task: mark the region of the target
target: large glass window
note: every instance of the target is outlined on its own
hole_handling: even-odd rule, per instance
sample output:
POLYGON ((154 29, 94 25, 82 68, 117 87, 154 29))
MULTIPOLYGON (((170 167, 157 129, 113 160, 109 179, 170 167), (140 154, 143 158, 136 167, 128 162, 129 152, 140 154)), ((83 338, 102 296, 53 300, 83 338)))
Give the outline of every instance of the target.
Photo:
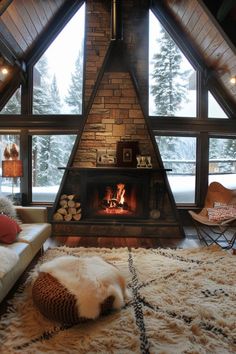
POLYGON ((0 112, 0 114, 20 114, 21 112, 21 87, 19 87, 11 97, 8 101, 7 103, 4 107, 0 112))
POLYGON ((224 111, 223 110, 215 99, 212 94, 208 91, 208 117, 211 118, 228 118, 224 111))
POLYGON ((149 115, 168 116, 196 117, 196 72, 170 36, 161 25, 155 16, 150 11, 149 26, 149 115))
MULTIPOLYGON (((0 134, 0 154, 1 158, 0 171, 0 195, 5 196, 11 196, 13 192, 14 193, 19 193, 20 191, 20 178, 10 178, 2 177, 2 160, 4 160, 7 158, 4 156, 4 152, 7 147, 8 151, 12 148, 12 144, 17 144, 16 145, 19 150, 20 140, 20 136, 17 134, 10 134, 12 135, 4 134, 0 134)), ((20 155, 20 150, 19 153, 20 155)))
POLYGON ((196 171, 196 137, 190 137, 167 135, 161 136, 156 136, 156 140, 161 156, 165 169, 172 169, 167 174, 171 189, 176 203, 195 203, 195 193, 196 171))
POLYGON ((228 188, 236 189, 236 138, 210 138, 209 141, 209 183, 215 181, 219 182, 228 188))
POLYGON ((32 202, 53 202, 59 187, 64 171, 57 168, 66 166, 72 150, 76 135, 33 135, 32 140, 32 202))
POLYGON ((82 96, 83 74, 83 52, 84 30, 85 6, 82 6, 46 51, 34 67, 33 98, 33 114, 82 114, 82 96), (77 38, 73 42, 72 38, 77 38))

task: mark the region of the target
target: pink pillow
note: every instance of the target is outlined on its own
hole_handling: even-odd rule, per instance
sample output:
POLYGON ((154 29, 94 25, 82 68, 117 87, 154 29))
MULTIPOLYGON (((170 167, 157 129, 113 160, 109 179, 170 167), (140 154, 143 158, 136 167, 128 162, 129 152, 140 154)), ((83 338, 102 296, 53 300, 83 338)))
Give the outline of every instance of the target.
POLYGON ((0 214, 0 242, 4 243, 9 244, 13 243, 16 239, 17 234, 22 230, 16 221, 7 216, 3 214, 0 214))

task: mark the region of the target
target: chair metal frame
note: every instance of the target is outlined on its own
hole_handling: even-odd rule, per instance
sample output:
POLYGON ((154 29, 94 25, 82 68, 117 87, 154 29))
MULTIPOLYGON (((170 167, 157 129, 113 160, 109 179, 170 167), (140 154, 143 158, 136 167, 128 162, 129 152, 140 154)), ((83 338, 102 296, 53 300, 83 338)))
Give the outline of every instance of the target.
POLYGON ((228 220, 221 223, 217 223, 209 222, 208 218, 196 213, 192 211, 189 211, 194 223, 197 233, 199 240, 207 246, 209 246, 212 244, 216 244, 222 248, 227 250, 233 247, 236 240, 236 226, 234 229, 233 225, 236 219, 234 218, 228 220))

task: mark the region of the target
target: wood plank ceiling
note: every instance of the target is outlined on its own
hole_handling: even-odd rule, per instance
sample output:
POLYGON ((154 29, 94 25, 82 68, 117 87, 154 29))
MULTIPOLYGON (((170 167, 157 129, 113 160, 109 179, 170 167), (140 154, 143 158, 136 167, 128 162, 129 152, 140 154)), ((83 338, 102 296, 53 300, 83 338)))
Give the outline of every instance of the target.
POLYGON ((32 0, 16 0, 10 1, 4 0, 0 2, 0 49, 0 65, 5 65, 9 71, 9 75, 6 77, 0 76, 0 93, 4 87, 12 78, 17 72, 25 70, 24 62, 28 54, 44 31, 45 31, 66 0, 50 0, 46 1, 32 0))
POLYGON ((200 0, 165 0, 165 4, 175 18, 178 23, 205 62, 207 66, 216 76, 235 103, 236 103, 236 85, 233 85, 230 81, 231 77, 236 77, 236 48, 230 39, 226 36, 221 27, 204 3, 200 0))

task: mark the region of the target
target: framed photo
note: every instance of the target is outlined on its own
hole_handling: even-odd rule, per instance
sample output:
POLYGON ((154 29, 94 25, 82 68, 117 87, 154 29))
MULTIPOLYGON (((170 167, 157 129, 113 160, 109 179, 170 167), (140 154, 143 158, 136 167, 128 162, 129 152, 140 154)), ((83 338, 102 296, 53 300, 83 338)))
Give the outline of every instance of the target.
POLYGON ((137 166, 137 162, 136 157, 139 153, 139 146, 138 141, 119 141, 121 142, 117 142, 117 166, 120 167, 135 167, 137 166))
POLYGON ((107 167, 116 166, 116 150, 97 150, 97 166, 103 167, 107 167))

